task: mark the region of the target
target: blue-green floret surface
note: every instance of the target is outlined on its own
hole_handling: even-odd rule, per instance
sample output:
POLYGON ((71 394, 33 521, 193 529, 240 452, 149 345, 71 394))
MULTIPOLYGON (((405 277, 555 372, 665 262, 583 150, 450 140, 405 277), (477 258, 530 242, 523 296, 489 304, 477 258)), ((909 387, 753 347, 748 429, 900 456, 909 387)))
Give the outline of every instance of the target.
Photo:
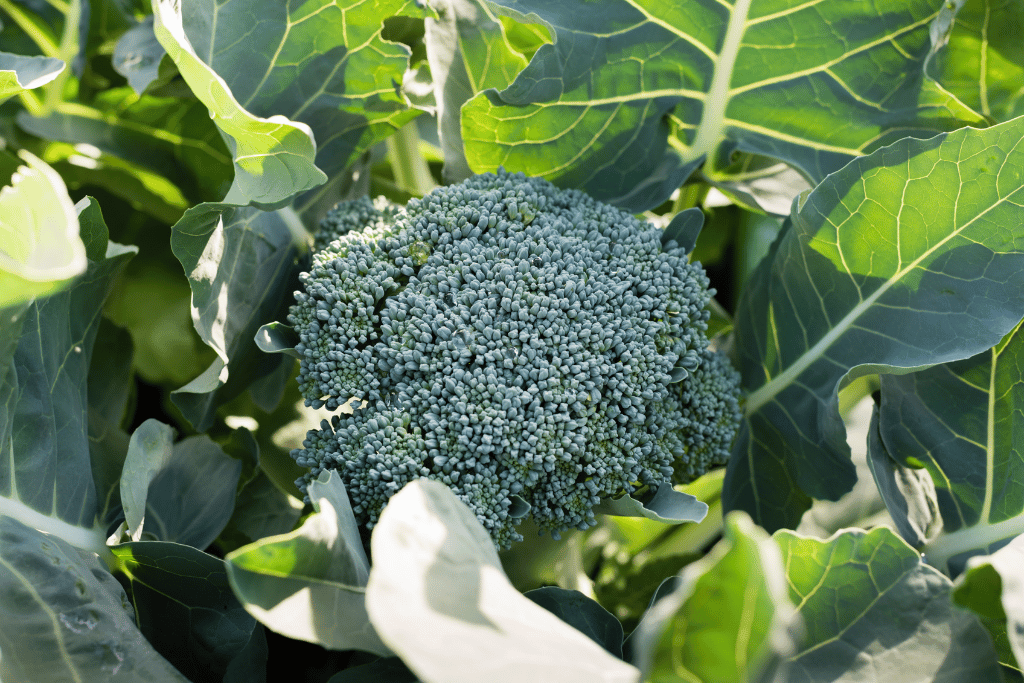
POLYGON ((309 406, 350 407, 312 431, 293 457, 310 472, 298 483, 302 489, 325 468, 340 472, 359 522, 371 529, 389 498, 411 480, 425 476, 446 483, 475 513, 500 548, 522 538, 515 529, 527 509, 541 530, 583 529, 595 523, 594 507, 603 499, 666 482, 684 483, 725 462, 739 419, 737 373, 723 356, 710 350, 706 334, 710 293, 704 269, 671 241, 663 249, 661 230, 575 190, 561 190, 542 179, 501 172, 476 176, 398 208, 366 199, 339 204, 323 221, 310 271, 304 274, 288 319, 299 334, 300 386, 309 406))

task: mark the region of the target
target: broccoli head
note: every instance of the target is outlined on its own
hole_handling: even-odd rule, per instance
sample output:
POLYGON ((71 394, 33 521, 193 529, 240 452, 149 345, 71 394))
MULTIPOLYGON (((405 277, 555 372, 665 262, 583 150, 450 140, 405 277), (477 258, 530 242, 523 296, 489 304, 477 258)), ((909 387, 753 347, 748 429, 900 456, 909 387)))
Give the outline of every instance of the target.
POLYGON ((388 499, 409 481, 423 476, 446 483, 476 514, 500 548, 522 538, 514 527, 528 512, 543 531, 585 528, 595 523, 593 508, 603 499, 669 481, 684 483, 725 461, 739 421, 738 376, 723 356, 710 350, 706 333, 710 292, 705 272, 673 242, 662 245, 662 231, 579 191, 559 189, 544 180, 503 172, 476 176, 398 207, 364 199, 338 204, 323 221, 310 270, 304 274, 288 319, 299 335, 300 387, 309 406, 352 409, 313 430, 292 457, 311 472, 297 483, 303 488, 324 469, 337 469, 345 484, 358 520, 371 529, 388 499))

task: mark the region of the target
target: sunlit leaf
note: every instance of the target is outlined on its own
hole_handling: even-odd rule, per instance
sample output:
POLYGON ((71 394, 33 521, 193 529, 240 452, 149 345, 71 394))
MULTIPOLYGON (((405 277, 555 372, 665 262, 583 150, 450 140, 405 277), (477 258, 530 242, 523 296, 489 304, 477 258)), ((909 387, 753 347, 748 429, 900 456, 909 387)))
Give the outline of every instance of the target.
POLYGON ((463 107, 462 132, 470 167, 479 173, 499 167, 544 177, 561 186, 585 189, 590 195, 636 212, 664 202, 704 158, 712 169, 728 165, 732 151, 760 154, 786 162, 816 183, 854 158, 909 135, 924 137, 969 123, 983 124, 979 116, 924 76, 922 66, 931 46, 929 27, 945 0, 887 0, 871 3, 700 1, 677 3, 579 0, 555 3, 536 0, 497 0, 503 11, 526 22, 546 24, 555 42, 541 47, 510 87, 483 91, 463 107))
POLYGON ((67 286, 72 278, 84 272, 87 265, 85 248, 79 233, 79 223, 77 213, 61 177, 42 161, 22 150, 21 157, 25 164, 16 171, 9 185, 0 189, 0 309, 25 303, 37 296, 44 296, 67 286))
POLYGON ((798 204, 782 234, 747 284, 737 310, 736 343, 746 396, 745 418, 730 461, 722 499, 727 509, 746 509, 767 529, 794 528, 812 498, 835 500, 851 489, 855 479, 837 403, 837 391, 852 379, 869 374, 899 373, 971 357, 996 343, 1024 317, 1024 230, 1019 216, 1024 193, 1024 118, 984 130, 963 129, 925 141, 905 140, 854 161, 831 176, 798 204))
POLYGON ((426 683, 475 683, 484 680, 500 683, 527 680, 556 680, 566 683, 638 681, 638 670, 607 653, 602 647, 516 591, 504 575, 492 540, 472 511, 442 483, 421 478, 410 483, 390 499, 374 529, 371 541, 373 565, 366 591, 366 603, 370 618, 384 642, 426 683))

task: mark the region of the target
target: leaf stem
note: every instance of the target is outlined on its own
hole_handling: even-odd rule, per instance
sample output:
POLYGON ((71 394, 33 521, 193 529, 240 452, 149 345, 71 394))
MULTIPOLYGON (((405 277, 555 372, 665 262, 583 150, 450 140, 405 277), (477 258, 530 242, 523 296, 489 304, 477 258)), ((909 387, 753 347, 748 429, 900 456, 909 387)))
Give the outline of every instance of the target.
POLYGON ((20 501, 0 496, 0 516, 8 516, 26 525, 44 533, 55 536, 78 548, 94 552, 105 558, 109 553, 103 531, 96 527, 88 528, 70 524, 54 517, 42 513, 26 505, 20 501))
POLYGON ((425 160, 419 149, 420 143, 415 120, 399 129, 386 140, 388 161, 392 168, 397 186, 401 189, 413 195, 420 197, 430 192, 436 185, 425 160))
POLYGON ((29 38, 33 40, 45 56, 60 59, 60 51, 58 45, 45 34, 37 23, 20 7, 9 0, 0 0, 0 7, 29 38))
POLYGON ((710 87, 705 100, 703 113, 700 124, 689 152, 689 159, 693 160, 707 153, 707 160, 714 164, 713 151, 719 144, 726 112, 730 98, 731 80, 737 57, 747 25, 747 20, 752 0, 736 0, 728 23, 710 87))
POLYGON ((61 41, 57 58, 63 60, 67 65, 56 78, 44 87, 45 96, 41 115, 46 115, 53 111, 63 99, 64 87, 71 69, 70 65, 77 55, 79 51, 78 37, 82 11, 81 0, 70 0, 66 14, 61 41))

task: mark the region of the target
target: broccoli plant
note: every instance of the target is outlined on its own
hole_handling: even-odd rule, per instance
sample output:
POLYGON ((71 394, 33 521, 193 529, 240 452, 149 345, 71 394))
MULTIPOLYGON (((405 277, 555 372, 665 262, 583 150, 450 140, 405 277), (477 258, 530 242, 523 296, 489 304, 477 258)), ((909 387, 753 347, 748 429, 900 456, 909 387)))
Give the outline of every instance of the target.
POLYGON ((474 511, 500 548, 521 539, 515 526, 528 512, 541 530, 585 529, 595 524, 594 506, 604 499, 667 482, 685 483, 725 462, 739 423, 738 374, 723 355, 712 350, 706 337, 710 291, 704 269, 658 228, 576 190, 560 190, 545 180, 499 171, 436 190, 402 208, 364 199, 340 203, 321 223, 312 264, 287 318, 298 334, 299 384, 308 406, 336 409, 355 399, 350 414, 337 414, 309 434, 293 457, 310 471, 298 483, 302 490, 326 468, 340 472, 359 522, 372 529, 388 499, 410 481, 424 477, 444 482, 474 511))

